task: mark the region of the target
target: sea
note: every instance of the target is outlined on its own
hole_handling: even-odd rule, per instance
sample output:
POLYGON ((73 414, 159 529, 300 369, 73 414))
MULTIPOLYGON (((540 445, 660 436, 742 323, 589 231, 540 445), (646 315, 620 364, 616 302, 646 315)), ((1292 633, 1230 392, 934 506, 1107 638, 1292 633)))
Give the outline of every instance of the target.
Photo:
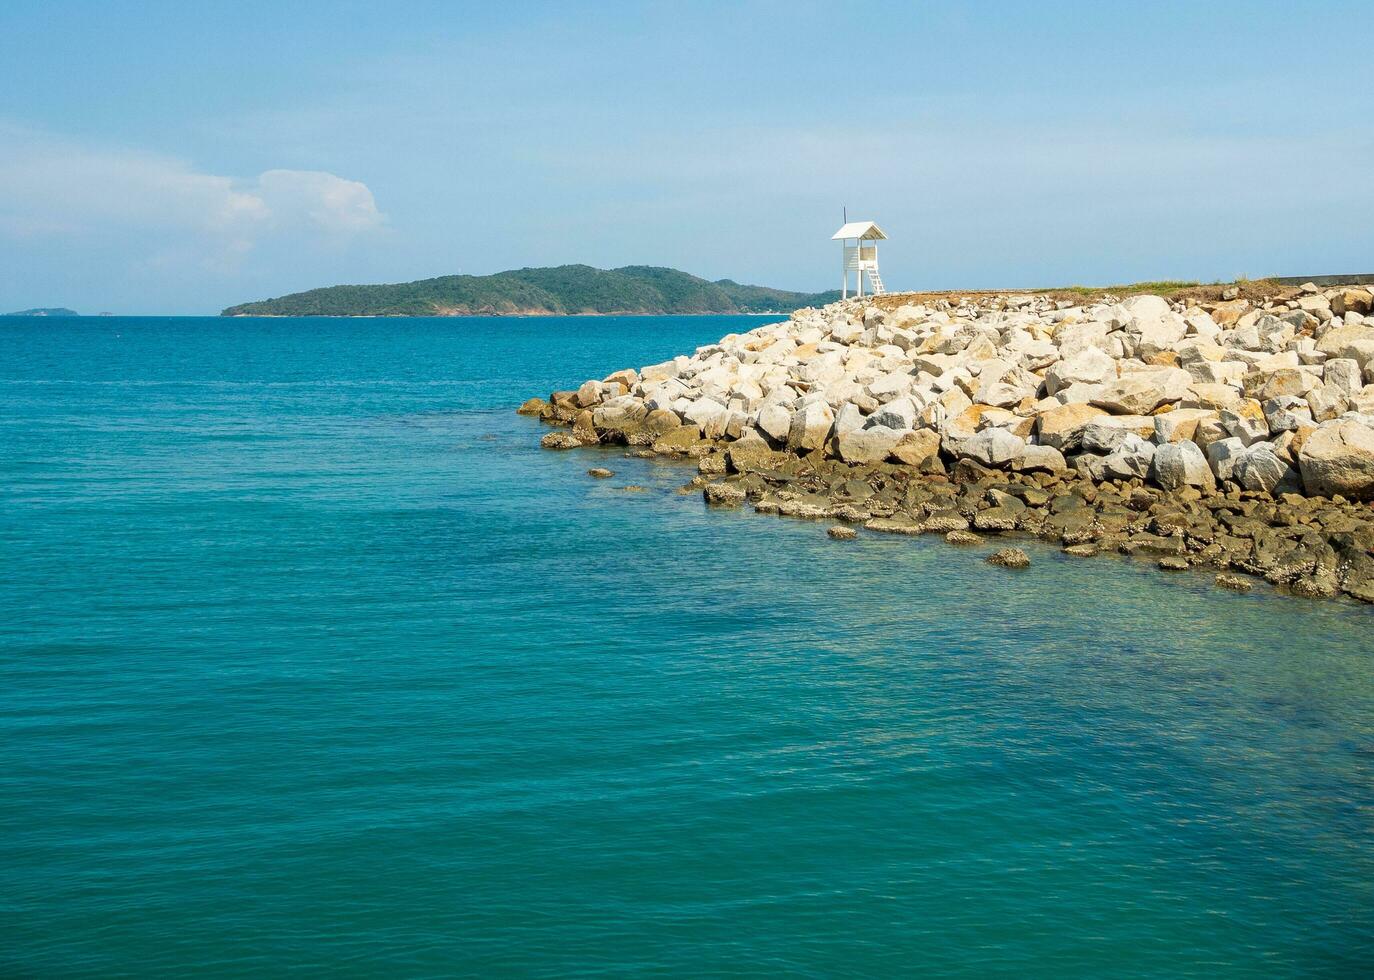
POLYGON ((988 567, 985 548, 863 533, 853 542, 828 540, 825 524, 709 508, 681 488, 696 472, 690 463, 625 458, 623 449, 541 450, 542 423, 513 413, 525 398, 666 358, 768 321, 746 317, 309 319, 107 317, 0 321, 0 977, 644 977, 1360 977, 1374 966, 1374 606, 1218 590, 1204 572, 1166 574, 1132 559, 1073 559, 1032 541, 1025 572, 988 567))

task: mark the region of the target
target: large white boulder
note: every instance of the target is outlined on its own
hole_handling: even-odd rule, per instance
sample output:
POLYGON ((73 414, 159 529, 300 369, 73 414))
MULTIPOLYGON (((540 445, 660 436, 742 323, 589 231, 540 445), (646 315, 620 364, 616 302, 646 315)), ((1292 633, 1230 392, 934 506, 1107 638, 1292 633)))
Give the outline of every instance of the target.
POLYGON ((1175 443, 1194 439, 1199 424, 1205 421, 1218 419, 1219 415, 1215 410, 1196 408, 1182 408, 1152 416, 1155 428, 1154 440, 1158 443, 1175 443))
POLYGON ((1193 378, 1183 369, 1165 369, 1156 371, 1134 373, 1106 382, 1091 403, 1117 414, 1140 415, 1148 414, 1162 405, 1178 401, 1186 395, 1193 378))
MULTIPOLYGON (((1109 352, 1112 342, 1109 338, 1112 328, 1108 323, 1096 321, 1060 325, 1055 333, 1055 341, 1058 345, 1062 356, 1067 359, 1087 349, 1094 348, 1109 352)), ((1120 339, 1115 337, 1115 342, 1119 347, 1120 339)))
POLYGON ((1236 464, 1248 447, 1240 438, 1230 437, 1210 442, 1205 450, 1209 465, 1217 481, 1233 481, 1236 464))
POLYGON ((791 427, 792 412, 786 405, 775 402, 764 405, 759 411, 757 425, 760 430, 777 443, 782 443, 786 441, 791 427))
POLYGON ((972 459, 989 467, 1004 467, 1023 454, 1027 444, 1023 439, 1001 428, 987 428, 968 438, 958 440, 951 447, 956 456, 972 459))
POLYGON ((1135 415, 1125 416, 1103 416, 1089 420, 1083 427, 1081 438, 1082 447, 1085 451, 1097 453, 1110 453, 1120 446, 1130 436, 1137 436, 1144 439, 1150 439, 1155 431, 1155 422, 1152 417, 1135 415))
POLYGON ((713 398, 705 396, 692 400, 681 413, 685 421, 690 422, 703 427, 728 411, 727 407, 713 398))
POLYGON ((1164 351, 1173 350, 1186 335, 1187 329, 1185 321, 1174 313, 1167 313, 1162 316, 1152 319, 1137 319, 1126 329, 1126 334, 1133 347, 1135 356, 1143 359, 1151 357, 1164 351))
POLYGON ((1253 411, 1254 402, 1247 404, 1243 403, 1232 409, 1225 409, 1220 412, 1219 419, 1221 425, 1230 435, 1240 439, 1248 446, 1268 439, 1270 432, 1262 411, 1253 411))
POLYGON ((870 419, 864 415, 858 406, 850 401, 841 404, 835 414, 835 418, 832 428, 832 433, 835 437, 864 428, 869 423, 870 419))
POLYGON ((1332 421, 1324 424, 1308 435, 1299 452, 1299 465, 1307 493, 1328 496, 1340 495, 1355 500, 1374 500, 1374 429, 1354 419, 1332 421))
POLYGON ((1360 324, 1337 327, 1321 335, 1317 342, 1317 349, 1331 358, 1347 358, 1355 360, 1362 368, 1374 358, 1374 326, 1360 324))
POLYGON ((915 382, 915 378, 910 373, 902 371, 894 371, 885 374, 866 385, 867 392, 881 403, 893 400, 910 392, 915 382))
POLYGON ((830 433, 834 420, 834 413, 824 401, 812 401, 803 405, 793 413, 786 444, 788 449, 794 452, 808 452, 822 448, 830 433))
POLYGON ((841 459, 851 464, 867 464, 879 462, 885 459, 907 433, 908 430, 891 429, 885 426, 873 426, 841 433, 836 438, 836 448, 841 459))
POLYGON ((1266 400, 1263 404, 1265 421, 1271 433, 1291 432, 1304 425, 1311 425, 1313 421, 1311 410, 1306 399, 1290 395, 1285 395, 1266 400))
POLYGON ((871 426, 881 426, 901 430, 913 429, 919 413, 916 403, 909 396, 895 399, 882 406, 868 418, 867 424, 871 426))
POLYGON ((1160 446, 1155 452, 1152 462, 1151 476, 1160 487, 1166 490, 1174 490, 1184 486, 1194 486, 1209 489, 1215 487, 1215 479, 1206 457, 1200 448, 1192 442, 1184 441, 1160 446))
POLYGON ((649 411, 644 402, 634 395, 623 395, 609 400, 596 407, 593 411, 593 423, 597 428, 620 430, 636 425, 644 420, 649 411))
POLYGON ((1273 493, 1279 484, 1296 476, 1290 464, 1279 457, 1269 443, 1263 442, 1249 446, 1236 460, 1232 478, 1246 489, 1251 491, 1273 493))
POLYGON ((1361 367, 1358 361, 1350 358, 1330 358, 1325 363, 1323 369, 1326 383, 1335 387, 1348 397, 1359 391, 1363 386, 1361 367))
POLYGON ((1105 410, 1083 403, 1075 403, 1049 409, 1039 414, 1036 425, 1037 438, 1041 444, 1064 451, 1076 450, 1081 444, 1084 427, 1095 419, 1108 417, 1105 410))
POLYGON ((1105 474, 1116 479, 1144 478, 1148 475, 1152 461, 1156 451, 1154 444, 1133 433, 1128 433, 1117 447, 1102 460, 1102 467, 1105 474))
POLYGON ((1172 309, 1168 301, 1162 297, 1155 295, 1143 294, 1128 298, 1120 304, 1131 318, 1138 320, 1153 320, 1158 319, 1170 313, 1172 309))
POLYGON ((1190 361, 1184 366, 1195 383, 1209 384, 1214 383, 1238 385, 1243 381, 1249 367, 1244 361, 1230 360, 1222 360, 1216 361, 1203 359, 1190 361))
POLYGON ((1051 395, 1075 383, 1098 384, 1117 377, 1116 361, 1099 348, 1089 347, 1054 364, 1045 371, 1045 385, 1047 393, 1051 395))
POLYGON ((1024 472, 1036 472, 1059 473, 1067 471, 1068 465, 1062 452, 1052 446, 1027 444, 1020 455, 1012 460, 1011 465, 1012 470, 1024 472))

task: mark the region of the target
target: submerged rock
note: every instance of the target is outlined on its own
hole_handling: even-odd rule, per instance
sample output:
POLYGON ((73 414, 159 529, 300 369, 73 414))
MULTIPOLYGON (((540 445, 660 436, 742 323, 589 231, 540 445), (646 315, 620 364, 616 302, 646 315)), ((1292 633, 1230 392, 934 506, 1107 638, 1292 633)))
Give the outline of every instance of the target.
POLYGON ((1215 583, 1219 587, 1239 592, 1250 592, 1253 588, 1253 582, 1249 579, 1238 575, 1222 573, 1216 576, 1215 583))
POLYGON ((551 432, 542 437, 540 441, 541 446, 546 449, 561 450, 577 448, 583 444, 578 438, 568 432, 551 432))
POLYGON ((1017 569, 1029 568, 1030 562, 1029 556, 1021 549, 1012 547, 1000 550, 992 554, 986 559, 988 563, 1002 567, 1017 569))

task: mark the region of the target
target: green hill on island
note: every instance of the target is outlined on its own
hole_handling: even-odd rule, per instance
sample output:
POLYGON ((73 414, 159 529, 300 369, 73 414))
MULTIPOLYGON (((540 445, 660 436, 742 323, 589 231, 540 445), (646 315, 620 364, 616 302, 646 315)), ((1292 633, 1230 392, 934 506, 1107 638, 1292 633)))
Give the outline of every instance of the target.
POLYGON ((223 316, 397 316, 591 314, 697 314, 786 312, 836 301, 840 292, 804 293, 740 284, 730 280, 708 281, 677 270, 646 266, 629 266, 607 271, 584 265, 567 265, 549 268, 525 268, 486 276, 454 275, 397 284, 330 286, 224 309, 223 316))
POLYGON ((33 308, 4 315, 19 317, 76 317, 80 315, 76 311, 66 308, 33 308))

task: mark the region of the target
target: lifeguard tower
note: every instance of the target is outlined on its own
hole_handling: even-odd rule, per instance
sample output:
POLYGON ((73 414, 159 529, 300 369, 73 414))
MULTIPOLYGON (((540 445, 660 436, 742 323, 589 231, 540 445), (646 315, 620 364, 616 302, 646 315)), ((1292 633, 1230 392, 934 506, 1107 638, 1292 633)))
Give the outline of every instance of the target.
POLYGON ((843 244, 843 275, 842 298, 848 298, 850 272, 855 273, 856 295, 861 298, 864 294, 864 277, 868 279, 871 295, 883 295, 885 289, 879 273, 876 241, 887 239, 886 234, 872 221, 846 222, 833 236, 831 240, 840 240, 843 244))

